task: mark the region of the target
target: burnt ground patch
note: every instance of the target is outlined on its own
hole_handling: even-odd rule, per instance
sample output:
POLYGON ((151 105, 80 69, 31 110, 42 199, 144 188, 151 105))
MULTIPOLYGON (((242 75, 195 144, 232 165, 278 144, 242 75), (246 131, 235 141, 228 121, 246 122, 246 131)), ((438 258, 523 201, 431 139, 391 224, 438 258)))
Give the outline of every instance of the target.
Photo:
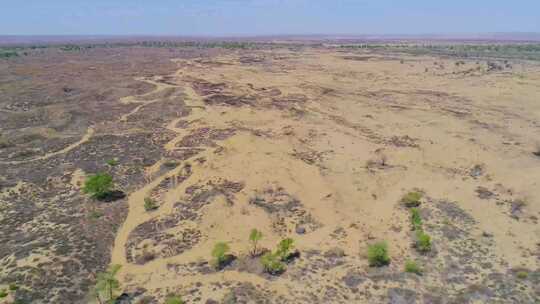
POLYGON ((222 129, 202 128, 198 128, 200 129, 193 130, 190 134, 185 136, 181 141, 176 144, 177 147, 198 147, 202 146, 217 147, 216 141, 224 140, 236 134, 236 130, 232 128, 222 129))
POLYGON ((100 210, 100 215, 98 219, 88 216, 94 207, 77 193, 72 192, 68 187, 59 187, 46 190, 30 186, 23 186, 20 192, 2 198, 2 213, 7 215, 0 218, 0 239, 4 244, 0 253, 0 260, 3 266, 0 278, 0 284, 16 284, 21 287, 16 293, 16 298, 30 301, 59 302, 68 301, 76 304, 92 284, 91 275, 107 266, 109 259, 109 245, 114 239, 116 228, 125 216, 126 209, 124 204, 114 204, 100 210), (53 191, 55 195, 50 195, 45 191, 53 191))
POLYGON ((321 227, 321 224, 306 210, 301 202, 290 194, 282 187, 278 187, 274 188, 268 188, 258 192, 257 195, 250 200, 250 204, 261 208, 271 215, 272 221, 272 227, 275 232, 283 236, 287 235, 294 232, 301 234, 312 232, 321 227))

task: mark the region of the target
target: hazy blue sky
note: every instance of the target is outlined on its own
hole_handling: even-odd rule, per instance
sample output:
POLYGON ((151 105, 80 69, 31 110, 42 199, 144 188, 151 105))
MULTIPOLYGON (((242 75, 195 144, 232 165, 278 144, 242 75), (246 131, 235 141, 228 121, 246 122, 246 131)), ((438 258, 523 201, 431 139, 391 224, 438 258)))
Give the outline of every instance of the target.
POLYGON ((540 0, 369 0, 143 0, 18 0, 12 1, 2 0, 0 4, 0 34, 151 34, 174 35, 246 35, 330 33, 355 34, 400 34, 445 33, 514 32, 540 32, 540 0))

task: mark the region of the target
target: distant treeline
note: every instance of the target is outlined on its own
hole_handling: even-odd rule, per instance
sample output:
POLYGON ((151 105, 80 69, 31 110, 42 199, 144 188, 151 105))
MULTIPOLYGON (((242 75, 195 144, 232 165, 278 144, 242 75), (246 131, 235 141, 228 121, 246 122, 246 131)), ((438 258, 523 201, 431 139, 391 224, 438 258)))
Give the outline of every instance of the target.
POLYGON ((117 42, 95 43, 53 44, 0 47, 0 58, 5 58, 29 55, 28 51, 46 49, 57 49, 66 52, 79 52, 92 49, 103 48, 134 47, 161 48, 194 48, 205 49, 212 48, 235 49, 241 49, 245 50, 254 49, 291 48, 296 48, 304 46, 303 44, 285 43, 255 42, 243 42, 213 41, 142 41, 138 42, 117 42))
POLYGON ((394 44, 352 44, 340 45, 339 48, 352 49, 365 49, 382 50, 406 53, 416 55, 422 55, 433 54, 466 58, 470 57, 475 58, 489 57, 496 58, 515 59, 540 60, 540 44, 409 44, 405 43, 401 44, 398 43, 394 44))
POLYGON ((334 44, 330 42, 326 44, 321 43, 309 44, 292 42, 288 43, 236 41, 168 41, 150 40, 148 41, 109 42, 30 45, 7 47, 0 47, 0 58, 9 58, 29 55, 37 50, 48 49, 55 49, 65 52, 80 52, 92 49, 101 48, 136 47, 177 49, 178 48, 194 48, 203 49, 214 48, 248 50, 263 49, 275 49, 279 48, 298 49, 305 47, 336 47, 344 49, 364 49, 405 53, 415 55, 425 55, 432 54, 444 56, 451 56, 465 58, 480 58, 484 57, 510 59, 540 60, 540 44, 530 43, 519 44, 515 43, 504 44, 488 43, 471 44, 457 43, 453 44, 437 43, 366 43, 334 44))

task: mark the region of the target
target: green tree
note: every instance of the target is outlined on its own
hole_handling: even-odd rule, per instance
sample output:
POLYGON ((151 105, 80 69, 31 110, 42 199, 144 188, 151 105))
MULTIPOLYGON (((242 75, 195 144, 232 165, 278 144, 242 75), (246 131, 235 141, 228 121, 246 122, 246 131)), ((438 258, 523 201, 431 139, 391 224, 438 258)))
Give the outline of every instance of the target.
POLYGON ((252 229, 249 236, 249 241, 251 242, 252 248, 252 253, 251 251, 252 256, 256 256, 258 254, 259 250, 258 245, 258 241, 260 241, 262 239, 263 235, 260 231, 256 229, 252 229))
POLYGON ((103 199, 109 195, 113 186, 113 177, 106 173, 100 173, 93 175, 86 179, 85 184, 83 188, 83 193, 90 194, 93 198, 98 199, 103 199))
POLYGON ((294 247, 294 240, 290 238, 286 238, 279 242, 276 254, 282 261, 286 261, 290 256, 292 252, 291 252, 294 247))
POLYGON ((212 251, 212 255, 214 258, 214 264, 216 268, 221 268, 227 260, 228 258, 227 253, 229 252, 230 248, 228 244, 224 242, 219 242, 217 243, 216 243, 212 251))
POLYGON ((111 265, 107 271, 97 274, 97 277, 95 289, 95 293, 99 303, 104 303, 102 299, 106 299, 105 303, 114 303, 113 302, 115 298, 114 294, 116 290, 120 289, 120 284, 116 277, 117 274, 121 267, 121 265, 111 265))

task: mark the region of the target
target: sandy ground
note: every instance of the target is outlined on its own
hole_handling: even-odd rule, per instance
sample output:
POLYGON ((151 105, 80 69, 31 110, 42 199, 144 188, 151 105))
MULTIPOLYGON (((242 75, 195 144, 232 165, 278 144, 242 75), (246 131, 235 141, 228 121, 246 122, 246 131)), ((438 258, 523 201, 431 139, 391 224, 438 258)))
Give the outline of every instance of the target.
POLYGON ((530 63, 517 63, 501 71, 486 71, 485 62, 467 61, 458 67, 454 60, 425 57, 399 57, 320 50, 296 51, 257 51, 249 56, 231 55, 202 60, 173 60, 177 73, 137 79, 156 86, 153 92, 124 98, 119 102, 140 105, 120 118, 119 124, 126 123, 147 105, 161 101, 150 96, 171 88, 180 90, 190 114, 166 124, 175 137, 164 145, 167 153, 161 161, 147 169, 147 185, 129 194, 129 212, 115 239, 111 264, 122 264, 120 277, 124 290, 134 293, 139 288, 145 288, 144 295, 161 299, 171 292, 181 295, 190 303, 213 303, 236 291, 238 298, 250 294, 248 303, 426 303, 458 301, 461 295, 480 303, 510 303, 534 303, 539 291, 533 279, 520 281, 514 273, 520 270, 536 274, 539 268, 540 216, 540 158, 533 154, 540 140, 540 66, 530 63), (253 227, 263 231, 262 247, 273 249, 279 240, 291 236, 301 254, 279 278, 262 273, 257 260, 247 257, 249 232, 253 227), (402 196, 415 188, 425 193, 421 208, 427 231, 433 238, 434 252, 422 256, 413 249, 408 210, 399 203, 402 196), (219 272, 208 265, 214 243, 226 240, 239 260, 219 272), (388 241, 392 263, 381 269, 369 268, 366 256, 367 245, 379 240, 388 241), (426 271, 422 277, 402 273, 406 259, 418 259, 426 271), (503 281, 515 281, 516 290, 500 291, 496 275, 503 281), (150 197, 160 205, 156 211, 145 211, 143 199, 150 197), (179 160, 172 169, 160 170, 169 159, 179 160), (343 251, 334 257, 337 247, 343 251))

